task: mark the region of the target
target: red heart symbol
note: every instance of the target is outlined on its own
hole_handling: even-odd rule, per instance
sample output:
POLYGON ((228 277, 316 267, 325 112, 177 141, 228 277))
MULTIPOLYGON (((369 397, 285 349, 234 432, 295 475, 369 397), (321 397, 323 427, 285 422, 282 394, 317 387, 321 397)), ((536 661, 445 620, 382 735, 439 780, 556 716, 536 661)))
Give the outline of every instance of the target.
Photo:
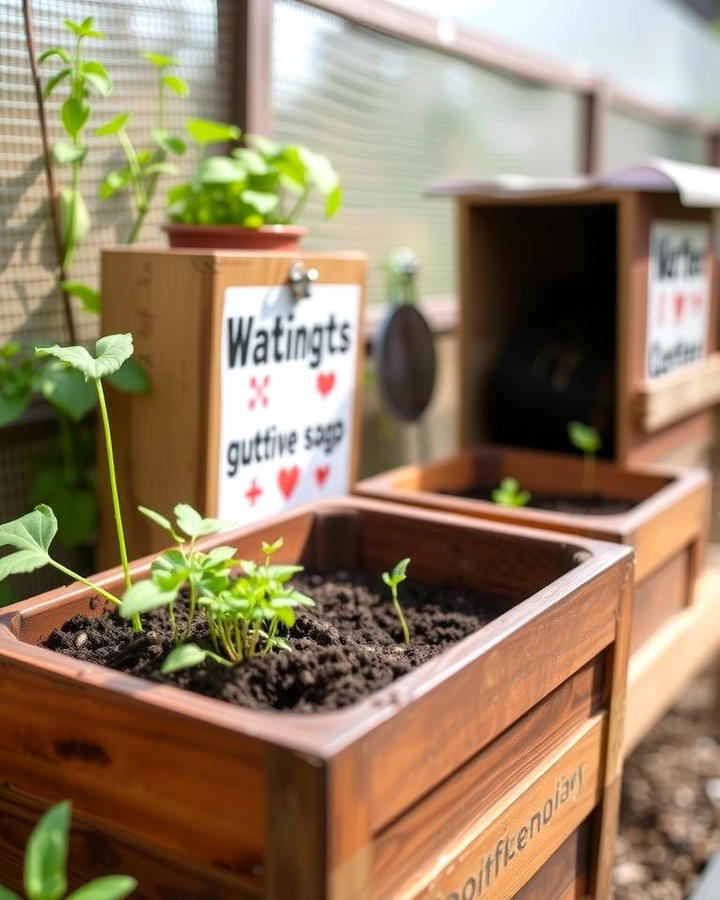
POLYGON ((335 381, 335 372, 329 372, 327 373, 319 373, 317 377, 317 386, 318 390, 322 396, 326 396, 333 388, 335 381))
POLYGON ((296 488, 299 476, 299 468, 295 466, 288 469, 281 468, 278 472, 278 484, 281 492, 288 500, 296 488))
POLYGON ((685 301, 685 296, 679 292, 675 297, 675 314, 676 320, 682 319, 684 305, 685 301))
POLYGON ((329 466, 316 467, 314 475, 317 482, 318 486, 322 487, 329 476, 330 470, 329 466))

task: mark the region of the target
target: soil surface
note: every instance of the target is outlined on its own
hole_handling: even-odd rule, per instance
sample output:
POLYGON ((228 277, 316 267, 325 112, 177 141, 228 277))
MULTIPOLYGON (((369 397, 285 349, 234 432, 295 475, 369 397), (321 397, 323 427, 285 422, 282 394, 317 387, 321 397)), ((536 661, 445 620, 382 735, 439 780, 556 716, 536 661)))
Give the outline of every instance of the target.
MULTIPOLYGON (((638 504, 634 501, 618 498, 610 498, 599 494, 589 495, 580 494, 552 495, 532 494, 530 501, 526 504, 526 508, 532 508, 579 515, 615 515, 625 513, 638 504)), ((493 502, 492 495, 493 488, 475 486, 459 492, 453 492, 453 495, 493 502)))
MULTIPOLYGON (((173 645, 165 610, 143 616, 144 633, 133 634, 130 624, 112 612, 93 619, 78 615, 49 636, 45 646, 64 654, 252 708, 307 712, 343 708, 374 692, 474 632, 504 611, 504 606, 468 590, 418 584, 410 578, 399 587, 400 601, 408 621, 412 642, 408 649, 403 645, 401 629, 386 587, 376 575, 340 572, 322 576, 302 573, 293 580, 295 587, 313 597, 316 606, 298 609, 298 619, 288 638, 292 651, 276 650, 229 669, 211 661, 168 675, 161 675, 158 667, 173 645)), ((189 639, 208 647, 207 630, 200 615, 189 639)), ((177 620, 183 625, 184 612, 180 610, 177 620)))
POLYGON ((706 863, 720 848, 720 722, 715 699, 719 673, 710 671, 689 687, 667 716, 663 718, 627 761, 624 774, 620 829, 614 874, 614 900, 684 900, 691 894, 706 863))

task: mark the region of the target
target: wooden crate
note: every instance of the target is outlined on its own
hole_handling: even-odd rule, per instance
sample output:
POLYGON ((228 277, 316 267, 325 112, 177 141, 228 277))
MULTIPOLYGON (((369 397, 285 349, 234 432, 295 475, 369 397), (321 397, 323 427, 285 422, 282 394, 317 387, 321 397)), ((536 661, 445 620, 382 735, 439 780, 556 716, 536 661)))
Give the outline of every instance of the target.
MULTIPOLYGON (((620 758, 632 587, 632 552, 627 548, 405 507, 348 499, 288 514, 265 525, 223 534, 204 543, 231 543, 243 557, 254 553, 259 540, 285 535, 282 558, 321 570, 361 567, 379 571, 411 552, 413 578, 463 584, 504 601, 507 611, 473 635, 366 700, 339 712, 302 715, 247 710, 77 661, 36 646, 50 631, 76 613, 98 615, 103 607, 87 588, 73 586, 17 604, 0 614, 0 717, 4 724, 0 752, 3 879, 19 887, 21 845, 38 810, 61 798, 72 798, 75 812, 71 868, 75 880, 113 869, 139 878, 139 898, 191 897, 355 900, 452 899, 479 893, 496 898, 608 897, 619 798, 620 758)), ((117 568, 97 578, 109 588, 121 580, 117 568)), ((138 577, 149 570, 147 558, 133 566, 138 577)))
POLYGON ((501 522, 505 522, 626 544, 635 550, 635 583, 630 650, 634 650, 672 615, 692 602, 695 580, 704 563, 709 524, 710 476, 700 470, 652 466, 625 467, 600 460, 597 465, 597 491, 604 496, 634 501, 636 505, 626 513, 609 515, 581 515, 524 507, 502 506, 486 500, 457 496, 463 491, 479 485, 491 490, 505 477, 515 477, 523 488, 536 494, 563 495, 583 492, 583 461, 578 458, 535 451, 488 446, 466 451, 434 463, 402 467, 359 482, 355 491, 361 496, 410 504, 501 522))
MULTIPOLYGON (((607 402, 593 423, 604 431, 606 456, 624 462, 662 461, 689 464, 704 462, 712 439, 712 407, 720 402, 720 355, 717 351, 717 263, 713 248, 711 199, 705 206, 684 206, 678 191, 667 184, 659 189, 642 189, 642 179, 626 179, 626 188, 607 187, 596 181, 528 192, 524 183, 516 191, 501 180, 477 183, 438 182, 429 192, 457 195, 461 306, 459 336, 460 447, 495 442, 556 451, 564 450, 563 400, 558 403, 553 443, 540 436, 548 410, 528 399, 532 377, 522 380, 493 407, 494 369, 516 328, 534 314, 543 323, 553 322, 561 303, 558 299, 567 286, 576 285, 574 310, 603 309, 590 329, 608 343, 607 402), (702 265, 707 278, 704 334, 698 360, 659 377, 651 376, 647 365, 650 241, 653 227, 692 225, 708 229, 702 265), (497 423, 498 407, 508 416, 504 425, 497 423)), ((578 363, 571 346, 563 348, 551 379, 563 382, 578 363)), ((556 365, 547 359, 547 344, 536 361, 539 370, 556 365)), ((576 408, 566 417, 588 421, 592 412, 577 413, 577 403, 567 401, 576 408)), ((678 308, 690 311, 695 298, 688 295, 678 308)), ((668 296, 668 316, 673 315, 674 296, 668 296)), ((559 319, 552 334, 560 334, 563 324, 559 319)))
MULTIPOLYGON (((146 396, 109 390, 107 400, 112 424, 118 477, 122 495, 130 499, 123 510, 129 555, 133 558, 161 548, 163 535, 137 510, 138 503, 168 513, 178 501, 187 502, 205 513, 248 523, 255 520, 250 493, 233 510, 219 509, 224 457, 221 447, 224 417, 230 430, 241 429, 257 412, 244 395, 238 395, 229 411, 224 407, 222 392, 225 300, 230 292, 245 289, 271 292, 287 283, 291 265, 298 263, 318 273, 311 287, 313 294, 328 286, 357 287, 359 309, 350 347, 354 395, 347 433, 343 436, 342 451, 349 453, 348 475, 338 491, 331 491, 329 482, 314 492, 321 499, 348 492, 357 475, 361 416, 361 369, 364 353, 362 325, 366 260, 362 253, 289 253, 122 248, 105 249, 102 254, 103 333, 132 332, 136 357, 148 370, 152 388, 146 396)), ((118 563, 111 498, 102 478, 100 482, 100 531, 97 553, 100 568, 118 563)), ((277 416, 277 425, 296 414, 298 401, 277 416)), ((337 386, 326 402, 327 416, 335 415, 337 386)), ((340 299, 331 308, 340 317, 353 302, 340 299)), ((277 467, 294 466, 294 456, 278 459, 277 467)), ((313 484, 310 471, 302 471, 300 482, 313 484)), ((102 440, 97 447, 101 466, 106 456, 102 440)), ((307 306, 315 303, 313 296, 299 302, 307 306)), ((271 371, 271 363, 261 367, 263 374, 271 371)), ((273 402, 282 402, 282 396, 273 396, 273 402)), ((271 345, 270 354, 277 352, 277 345, 271 345)), ((321 377, 321 368, 311 371, 321 377)))

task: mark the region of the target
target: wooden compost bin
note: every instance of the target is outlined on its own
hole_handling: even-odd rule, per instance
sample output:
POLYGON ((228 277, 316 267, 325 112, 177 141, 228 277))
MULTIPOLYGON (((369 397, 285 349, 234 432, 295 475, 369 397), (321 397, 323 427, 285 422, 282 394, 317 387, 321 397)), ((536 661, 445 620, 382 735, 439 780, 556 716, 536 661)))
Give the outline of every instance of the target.
POLYGON ((630 647, 633 651, 669 618, 692 602, 696 577, 704 566, 709 522, 710 480, 705 471, 653 466, 625 467, 602 461, 597 464, 596 492, 601 496, 635 503, 629 511, 617 514, 575 514, 529 507, 502 506, 491 501, 490 492, 506 477, 515 477, 523 488, 538 496, 564 496, 583 493, 583 459, 563 455, 491 446, 464 451, 452 457, 425 465, 408 465, 359 482, 355 492, 370 498, 396 501, 481 518, 586 536, 628 545, 635 550, 635 582, 630 647), (487 490, 488 500, 461 496, 464 491, 479 487, 487 490))
MULTIPOLYGON (((241 557, 254 554, 260 540, 285 535, 282 562, 300 562, 314 570, 361 567, 380 572, 409 551, 414 579, 465 585, 501 601, 506 611, 484 628, 367 699, 341 711, 305 715, 244 709, 71 659, 37 645, 74 614, 100 615, 103 604, 86 588, 75 585, 11 606, 0 615, 0 720, 4 723, 0 751, 3 881, 20 887, 22 844, 39 810, 60 798, 71 797, 74 808, 71 871, 75 880, 114 870, 137 876, 139 898, 185 897, 362 900, 465 897, 532 898, 608 897, 618 807, 622 728, 632 586, 631 549, 406 507, 348 499, 291 512, 262 526, 224 533, 203 545, 233 544, 241 557)), ((98 577, 98 584, 112 589, 121 581, 118 569, 98 577)), ((136 577, 148 572, 147 558, 134 564, 136 577)))
POLYGON ((430 186, 429 193, 457 197, 461 307, 459 331, 460 447, 491 443, 563 452, 567 446, 565 423, 573 418, 597 426, 604 436, 603 454, 620 462, 704 463, 713 437, 713 408, 720 400, 720 355, 717 351, 717 261, 714 254, 713 213, 720 191, 720 173, 708 167, 657 161, 653 165, 622 171, 601 179, 584 178, 537 180, 440 181, 430 186))

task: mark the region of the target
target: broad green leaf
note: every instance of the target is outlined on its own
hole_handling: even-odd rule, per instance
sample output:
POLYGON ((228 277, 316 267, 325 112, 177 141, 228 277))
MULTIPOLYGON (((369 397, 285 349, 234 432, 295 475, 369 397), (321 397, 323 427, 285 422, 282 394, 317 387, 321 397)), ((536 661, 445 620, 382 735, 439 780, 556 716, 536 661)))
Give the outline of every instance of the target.
POLYGON ((63 48, 59 47, 51 48, 45 51, 39 56, 37 61, 41 64, 48 59, 56 56, 62 60, 65 63, 69 65, 71 62, 70 54, 63 48))
POLYGON ((83 306, 88 312, 99 313, 101 309, 101 296, 98 291, 83 283, 71 281, 62 281, 59 286, 69 295, 76 297, 82 301, 83 306))
POLYGON ((209 551, 207 555, 207 563, 212 566, 216 565, 219 563, 226 563, 232 560, 234 562, 234 556, 236 552, 236 548, 229 546, 219 546, 221 547, 216 547, 209 551))
POLYGON ((87 122, 90 112, 90 108, 87 103, 73 96, 66 98, 61 108, 61 118, 63 126, 70 137, 75 138, 87 122))
POLYGON ((232 156, 240 162, 251 175, 265 175, 270 171, 270 167, 262 155, 256 150, 246 147, 241 148, 237 148, 232 151, 232 156))
POLYGON ((189 119, 186 123, 186 127, 188 132, 195 141, 203 145, 213 143, 233 141, 239 140, 241 136, 241 131, 237 126, 204 119, 189 119))
POLYGON ((151 387, 149 375, 145 369, 135 358, 131 357, 124 362, 118 371, 113 373, 108 376, 109 383, 115 388, 124 392, 133 393, 148 393, 151 387))
POLYGON ((100 185, 99 190, 100 199, 107 199, 126 187, 130 183, 131 177, 131 173, 129 168, 118 170, 113 170, 107 173, 100 185))
POLYGON ((203 649, 193 642, 175 647, 168 655, 163 662, 161 669, 162 673, 167 674, 203 663, 210 653, 203 649))
POLYGON ((66 871, 68 836, 70 824, 71 808, 69 801, 63 801, 50 809, 42 816, 32 833, 26 846, 24 872, 24 888, 29 900, 61 900, 67 890, 66 871))
POLYGON ((181 503, 176 505, 174 511, 177 521, 178 528, 190 537, 197 537, 209 535, 236 526, 234 522, 212 518, 204 518, 189 504, 181 503))
POLYGON ((302 571, 303 571, 303 566, 293 565, 269 565, 264 568, 265 573, 268 578, 275 579, 280 582, 283 583, 289 580, 294 575, 302 571))
POLYGON ((92 357, 86 349, 80 346, 70 347, 61 347, 57 345, 44 348, 36 348, 36 354, 40 356, 53 356, 81 372, 86 378, 98 379, 116 372, 121 366, 133 353, 133 343, 131 334, 117 334, 100 338, 96 343, 96 356, 92 357))
POLYGON ((66 188, 61 191, 61 215, 65 248, 65 265, 68 266, 76 249, 82 242, 90 228, 90 216, 82 194, 79 189, 66 188))
POLYGON ((203 184, 226 184, 240 182, 244 181, 245 174, 243 169, 238 165, 236 161, 228 157, 220 156, 211 156, 206 158, 201 162, 198 173, 199 180, 203 184))
POLYGON ((339 178, 328 158, 322 155, 315 153, 300 145, 297 149, 298 154, 306 167, 312 182, 323 194, 327 194, 334 190, 339 184, 339 178))
POLYGON ((146 51, 141 54, 141 56, 159 68, 167 68, 179 64, 179 60, 173 57, 151 51, 146 51))
POLYGON ((111 78, 106 68, 102 63, 95 61, 85 61, 82 65, 82 73, 87 83, 91 85, 103 96, 109 96, 112 92, 113 87, 111 78))
POLYGON ((45 99, 49 98, 57 86, 66 78, 71 75, 71 68, 65 68, 56 73, 49 78, 45 84, 43 90, 43 96, 45 99))
POLYGON ((57 536, 65 548, 72 549, 86 543, 93 534, 97 523, 97 501, 93 490, 68 483, 61 468, 53 466, 40 470, 32 485, 30 495, 34 502, 44 502, 51 506, 56 514, 58 522, 57 536))
POLYGON ((250 134, 246 134, 245 139, 246 143, 260 151, 263 155, 271 157, 277 155, 280 151, 280 145, 263 135, 250 134))
POLYGON ((173 205, 183 200, 185 200, 191 195, 192 190, 189 184, 179 184, 170 189, 167 194, 167 201, 169 205, 173 205))
POLYGON ((19 550, 4 556, 0 557, 0 582, 11 575, 20 574, 32 572, 47 565, 48 561, 47 555, 35 550, 19 550))
POLYGON ((129 876, 117 875, 110 875, 96 879, 81 887, 67 896, 66 900, 122 900, 130 895, 137 886, 137 880, 129 876))
POLYGON ((145 167, 143 171, 145 175, 159 175, 164 174, 172 176, 178 174, 178 170, 176 166, 171 163, 164 161, 153 163, 145 167))
POLYGON ((32 397, 32 393, 29 388, 19 393, 8 397, 0 391, 0 426, 7 425, 19 419, 28 407, 32 397))
POLYGON ((147 579, 136 583, 124 593, 119 611, 120 615, 126 619, 171 604, 175 599, 178 591, 163 591, 154 581, 147 579))
POLYGON ((171 135, 166 131, 158 129, 154 129, 151 133, 152 140, 163 150, 169 154, 182 155, 186 152, 186 144, 184 140, 176 136, 171 135))
POLYGON ((326 195, 325 210, 324 212, 326 220, 334 217, 342 205, 343 199, 343 192, 341 187, 338 185, 326 195))
POLYGON ((277 194, 266 193, 250 190, 244 190, 241 195, 242 201, 255 209, 261 215, 266 216, 276 208, 279 200, 277 194))
POLYGON ((125 126, 129 120, 131 115, 128 111, 120 114, 109 121, 99 126, 95 130, 95 135, 98 136, 110 135, 119 133, 125 126))
POLYGON ((54 144, 52 148, 53 159, 60 165, 63 165, 82 161, 87 153, 87 148, 83 146, 75 145, 65 141, 59 141, 54 144))
POLYGON ((46 366, 40 375, 38 385, 40 391, 47 401, 75 421, 79 421, 97 405, 97 394, 93 385, 86 380, 80 372, 60 364, 51 364, 46 366))
POLYGON ((162 77, 163 84, 180 97, 184 97, 188 95, 189 91, 189 86, 187 82, 178 76, 168 74, 164 74, 162 77))
POLYGON ((43 554, 49 560, 49 547, 57 531, 57 521, 53 510, 46 505, 40 504, 30 513, 10 522, 0 525, 0 547, 7 546, 20 550, 36 551, 43 554))

